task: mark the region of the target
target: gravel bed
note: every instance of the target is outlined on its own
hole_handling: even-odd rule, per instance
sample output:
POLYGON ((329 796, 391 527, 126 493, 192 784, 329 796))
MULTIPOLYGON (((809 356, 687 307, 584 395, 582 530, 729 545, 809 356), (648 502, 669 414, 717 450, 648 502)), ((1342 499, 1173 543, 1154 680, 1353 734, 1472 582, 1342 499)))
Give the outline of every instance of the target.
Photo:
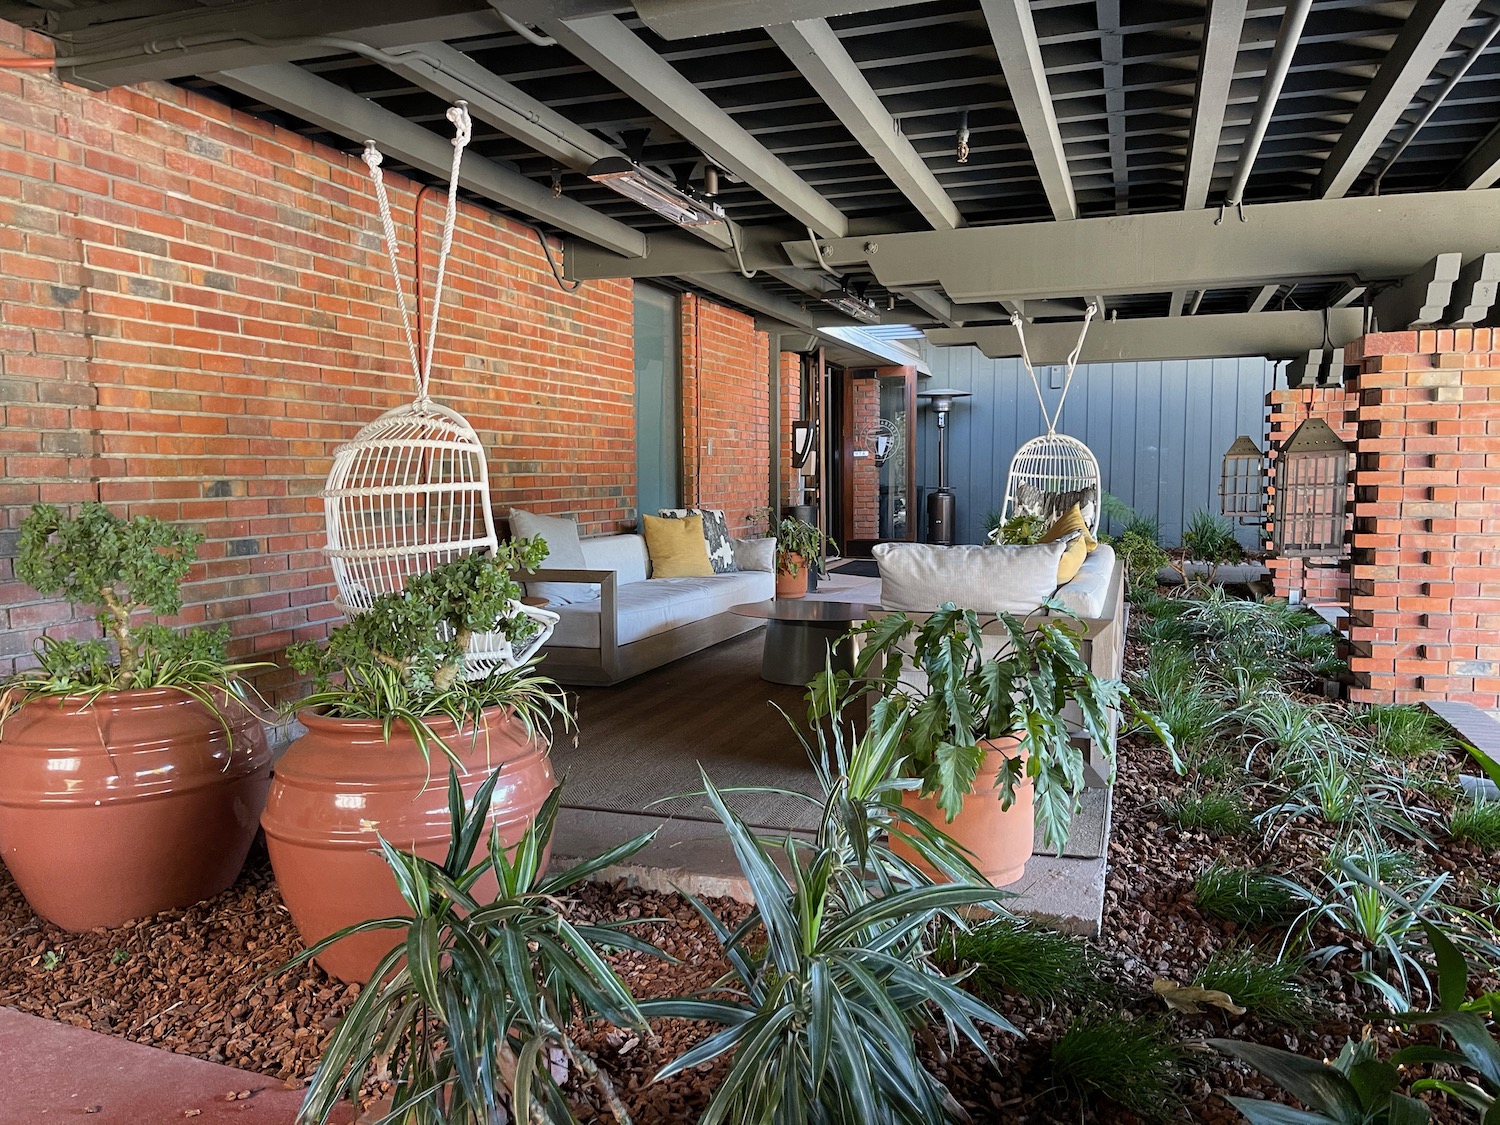
MULTIPOLYGON (((275 973, 301 946, 259 849, 234 888, 208 902, 108 930, 70 935, 36 918, 0 866, 0 1005, 302 1084, 312 1075, 324 1043, 358 992, 311 966, 275 973)), ((1311 881, 1322 858, 1314 834, 1289 830, 1267 851, 1258 833, 1217 839, 1167 823, 1157 802, 1185 788, 1160 750, 1126 739, 1120 756, 1102 938, 1097 946, 1111 1011, 1142 1019, 1167 1015, 1151 988, 1157 977, 1188 983, 1213 951, 1278 934, 1252 933, 1198 912, 1192 882, 1212 861, 1265 866, 1311 881)), ((1377 1005, 1347 974, 1355 962, 1341 959, 1307 979, 1321 997, 1313 1027, 1301 1034, 1245 1016, 1173 1014, 1173 1032, 1185 1043, 1189 1075, 1171 1120, 1230 1124, 1241 1120, 1220 1094, 1270 1095, 1264 1081, 1202 1045, 1204 1038, 1226 1035, 1331 1057, 1347 1038, 1368 1034, 1397 1045, 1407 1039, 1368 1013, 1377 1005)), ((926 1058, 977 1122, 1133 1122, 1137 1118, 1106 1103, 1079 1107, 1051 1085, 1049 1048, 1082 1008, 1005 999, 998 1004, 1024 1037, 996 1034, 990 1039, 998 1070, 967 1045, 949 1056, 934 1042, 926 1058)), ((725 969, 710 932, 683 898, 611 885, 590 885, 566 908, 575 919, 647 919, 635 930, 682 961, 674 966, 623 953, 612 959, 641 998, 707 988, 725 969)), ((686 1021, 657 1021, 651 1038, 600 1025, 576 1028, 578 1039, 611 1075, 624 1102, 639 1123, 695 1121, 725 1069, 725 1060, 661 1084, 649 1081, 658 1069, 708 1033, 707 1026, 686 1021)), ((1425 857, 1434 871, 1451 871, 1456 888, 1500 883, 1500 861, 1469 846, 1448 841, 1425 857)), ((575 1091, 582 1120, 610 1120, 591 1087, 575 1091)), ((712 907, 731 923, 744 916, 743 905, 718 899, 712 907)), ((1466 1121, 1451 1106, 1433 1103, 1437 1122, 1466 1121)), ((1500 988, 1491 978, 1474 982, 1476 988, 1500 988)), ((1127 656, 1134 663, 1143 655, 1133 642, 1127 656)))

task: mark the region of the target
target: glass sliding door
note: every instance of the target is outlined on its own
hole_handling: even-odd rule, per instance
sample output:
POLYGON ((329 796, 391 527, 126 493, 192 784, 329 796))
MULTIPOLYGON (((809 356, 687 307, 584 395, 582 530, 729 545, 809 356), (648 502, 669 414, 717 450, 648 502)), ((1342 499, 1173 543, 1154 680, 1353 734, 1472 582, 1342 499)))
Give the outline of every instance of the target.
POLYGON ((678 507, 681 499, 681 461, 682 431, 678 303, 676 295, 638 283, 634 287, 634 351, 637 512, 654 515, 659 509, 678 507))
POLYGON ((913 460, 915 369, 894 367, 846 371, 842 383, 840 486, 843 542, 849 554, 865 554, 875 542, 914 540, 917 526, 914 497, 914 464, 913 460))

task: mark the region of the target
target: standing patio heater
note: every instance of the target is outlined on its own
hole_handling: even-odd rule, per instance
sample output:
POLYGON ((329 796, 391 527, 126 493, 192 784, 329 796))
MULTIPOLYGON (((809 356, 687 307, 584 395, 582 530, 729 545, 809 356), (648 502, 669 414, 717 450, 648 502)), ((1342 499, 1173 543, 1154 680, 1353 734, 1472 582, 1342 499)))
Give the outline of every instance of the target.
POLYGON ((1258 524, 1264 521, 1266 478, 1265 457, 1253 439, 1245 435, 1240 435, 1225 454, 1222 463, 1220 493, 1220 514, 1242 524, 1258 524))
MULTIPOLYGON (((470 136, 470 119, 462 101, 447 112, 456 129, 447 208, 424 356, 420 356, 401 281, 394 225, 380 169, 381 155, 369 141, 364 156, 373 180, 417 394, 413 402, 389 410, 363 427, 353 439, 337 448, 323 492, 327 537, 326 552, 336 581, 340 609, 352 616, 369 609, 375 598, 404 589, 408 578, 464 555, 493 552, 499 546, 491 509, 485 450, 472 426, 458 412, 432 401, 428 392, 444 275, 454 231, 457 183, 462 151, 470 136)), ((503 633, 473 635, 465 660, 464 676, 472 680, 525 662, 550 635, 559 617, 547 610, 511 602, 509 614, 530 617, 538 629, 518 651, 503 633)))
POLYGON ((918 397, 927 399, 936 416, 938 435, 937 459, 938 477, 936 490, 928 494, 926 502, 926 541, 931 544, 953 545, 955 530, 955 499, 948 485, 948 452, 945 438, 948 415, 956 399, 970 396, 971 392, 948 388, 919 392, 918 397))
POLYGON ((1348 447, 1322 418, 1308 418, 1296 429, 1280 450, 1275 472, 1273 546, 1278 554, 1288 557, 1330 557, 1342 555, 1344 548, 1349 458, 1348 447))

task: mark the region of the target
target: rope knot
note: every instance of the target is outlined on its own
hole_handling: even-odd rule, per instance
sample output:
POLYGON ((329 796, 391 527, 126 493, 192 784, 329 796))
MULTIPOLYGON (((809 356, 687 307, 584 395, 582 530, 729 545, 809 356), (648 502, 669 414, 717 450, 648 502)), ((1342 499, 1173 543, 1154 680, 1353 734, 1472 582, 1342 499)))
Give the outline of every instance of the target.
POLYGON ((455 127, 456 132, 452 142, 455 148, 461 149, 468 144, 472 136, 472 121, 467 109, 467 103, 463 101, 458 101, 446 111, 446 117, 455 127))
POLYGON ((365 146, 361 157, 373 173, 383 162, 383 156, 376 146, 376 142, 372 139, 366 139, 365 146))

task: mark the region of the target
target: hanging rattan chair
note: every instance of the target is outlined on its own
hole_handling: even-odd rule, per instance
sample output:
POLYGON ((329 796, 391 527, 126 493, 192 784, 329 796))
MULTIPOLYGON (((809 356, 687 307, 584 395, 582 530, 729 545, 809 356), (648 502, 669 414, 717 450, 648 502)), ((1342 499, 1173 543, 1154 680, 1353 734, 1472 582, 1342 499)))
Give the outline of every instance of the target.
POLYGON ((1065 382, 1056 410, 1049 414, 1026 346, 1023 323, 1019 315, 1011 317, 1020 339, 1022 361, 1034 387, 1047 432, 1024 443, 1013 457, 1008 472, 1002 511, 1004 520, 1020 514, 1038 515, 1051 522, 1077 504, 1091 534, 1096 532, 1100 516, 1101 480, 1097 458, 1081 440, 1055 432, 1090 322, 1096 312, 1096 305, 1088 305, 1077 343, 1068 357, 1065 382))
MULTIPOLYGON (((461 103, 448 112, 457 129, 446 219, 439 259, 425 358, 420 364, 397 266, 395 230, 379 166, 381 158, 371 142, 365 152, 377 195, 396 292, 418 390, 415 401, 387 411, 361 429, 352 440, 338 448, 323 493, 327 531, 326 553, 333 569, 341 610, 352 615, 367 610, 377 596, 403 590, 408 578, 475 551, 491 553, 499 547, 491 509, 487 460, 476 431, 460 413, 432 401, 427 393, 445 265, 451 246, 455 209, 454 193, 462 150, 469 137, 469 118, 461 103)), ((472 680, 526 662, 548 638, 559 617, 544 609, 512 601, 509 612, 529 617, 539 629, 519 650, 502 633, 473 636, 463 671, 472 680)))

